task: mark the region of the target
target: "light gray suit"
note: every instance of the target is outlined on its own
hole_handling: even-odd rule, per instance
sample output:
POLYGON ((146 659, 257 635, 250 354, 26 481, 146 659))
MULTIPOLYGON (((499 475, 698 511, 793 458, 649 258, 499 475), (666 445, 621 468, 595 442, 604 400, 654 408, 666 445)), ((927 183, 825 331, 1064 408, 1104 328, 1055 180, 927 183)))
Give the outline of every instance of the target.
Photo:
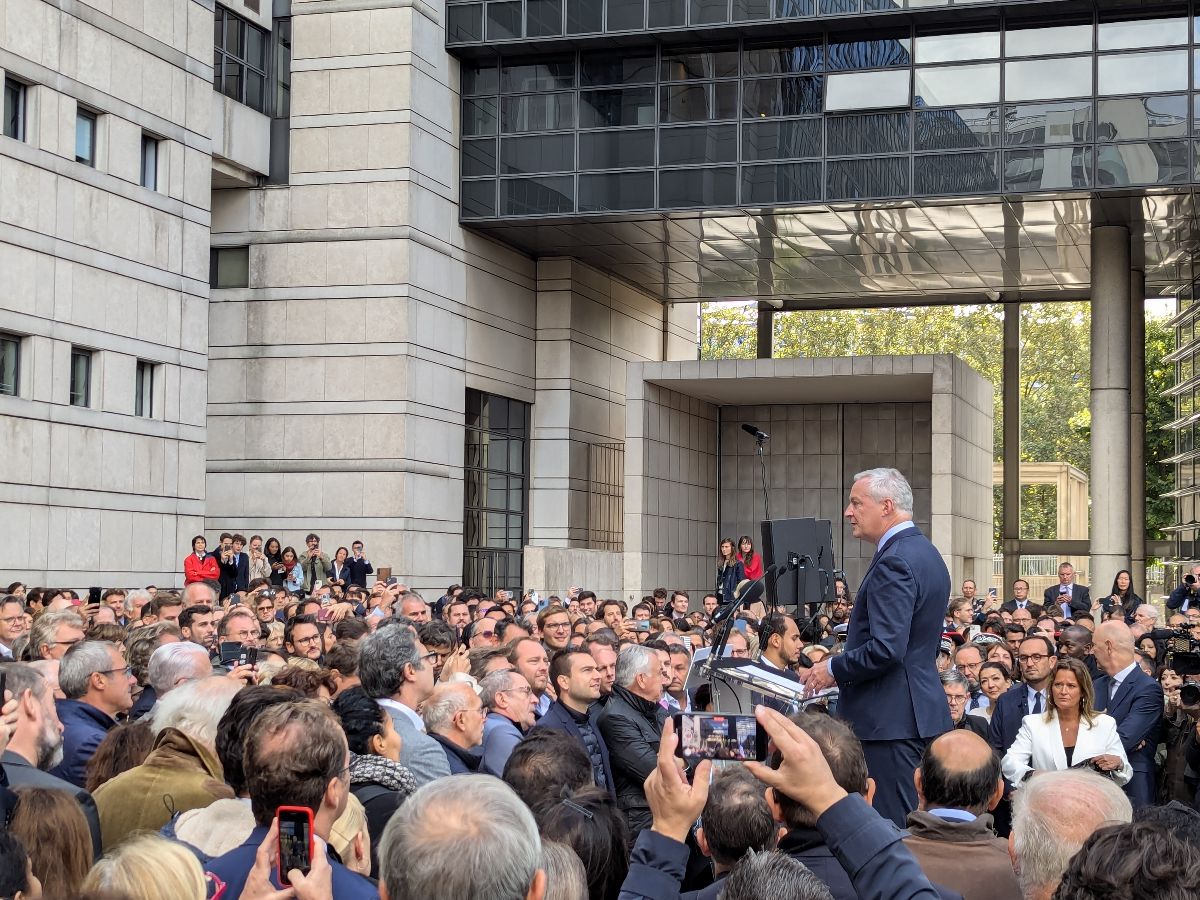
POLYGON ((406 766, 415 776, 418 786, 451 774, 445 751, 435 740, 419 730, 407 715, 385 704, 384 709, 390 716, 402 742, 399 764, 406 766))

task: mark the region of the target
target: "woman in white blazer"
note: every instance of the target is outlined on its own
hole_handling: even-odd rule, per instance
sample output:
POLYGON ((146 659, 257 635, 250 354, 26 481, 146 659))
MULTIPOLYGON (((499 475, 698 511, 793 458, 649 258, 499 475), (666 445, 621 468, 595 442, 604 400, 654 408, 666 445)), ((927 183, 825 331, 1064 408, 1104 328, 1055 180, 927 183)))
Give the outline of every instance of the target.
POLYGON ((1113 773, 1116 784, 1123 785, 1132 778, 1132 769, 1118 735, 1115 718, 1093 709, 1094 692, 1089 674, 1082 662, 1065 656, 1058 661, 1050 691, 1051 701, 1045 713, 1025 716, 1015 741, 1002 760, 1003 774, 1010 784, 1017 787, 1030 772, 1066 769, 1089 760, 1100 770, 1113 773))

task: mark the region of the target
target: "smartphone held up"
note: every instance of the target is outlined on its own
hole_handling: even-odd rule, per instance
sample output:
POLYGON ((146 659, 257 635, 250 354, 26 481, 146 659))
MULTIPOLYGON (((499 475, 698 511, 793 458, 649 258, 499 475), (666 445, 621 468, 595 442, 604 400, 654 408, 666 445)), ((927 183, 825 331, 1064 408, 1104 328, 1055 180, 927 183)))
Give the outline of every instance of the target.
POLYGON ((306 875, 310 872, 313 854, 313 814, 308 808, 282 806, 277 809, 278 833, 278 878, 281 885, 290 887, 288 873, 294 870, 306 875))
POLYGON ((677 741, 676 755, 690 764, 705 760, 741 762, 766 760, 768 737, 753 715, 735 715, 700 713, 675 713, 673 717, 677 741))

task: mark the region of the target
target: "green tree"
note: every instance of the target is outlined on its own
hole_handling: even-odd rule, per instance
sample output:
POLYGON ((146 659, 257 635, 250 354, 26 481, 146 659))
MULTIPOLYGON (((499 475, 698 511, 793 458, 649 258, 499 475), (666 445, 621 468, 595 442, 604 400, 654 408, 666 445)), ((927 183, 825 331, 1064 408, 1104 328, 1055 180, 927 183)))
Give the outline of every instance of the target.
MULTIPOLYGON (((1002 378, 1003 307, 996 305, 805 311, 775 315, 773 334, 775 357, 834 356, 954 353, 995 386, 995 460, 1000 461, 1003 435, 1002 378)), ((1085 302, 1024 304, 1021 309, 1021 460, 1026 461, 1062 461, 1090 473, 1090 305, 1085 302)), ((1173 368, 1161 360, 1173 345, 1173 335, 1161 319, 1147 321, 1147 525, 1150 536, 1158 536, 1174 514, 1172 504, 1157 497, 1171 487, 1171 470, 1157 461, 1172 455, 1171 436, 1160 428, 1173 417, 1173 405, 1159 396, 1173 379, 1173 368)), ((707 359, 756 357, 756 305, 716 303, 702 306, 701 357, 707 359)), ((1021 534, 1029 539, 1056 537, 1056 499, 1053 487, 1027 486, 1022 489, 1021 534)), ((997 495, 997 527, 1002 508, 997 495)))

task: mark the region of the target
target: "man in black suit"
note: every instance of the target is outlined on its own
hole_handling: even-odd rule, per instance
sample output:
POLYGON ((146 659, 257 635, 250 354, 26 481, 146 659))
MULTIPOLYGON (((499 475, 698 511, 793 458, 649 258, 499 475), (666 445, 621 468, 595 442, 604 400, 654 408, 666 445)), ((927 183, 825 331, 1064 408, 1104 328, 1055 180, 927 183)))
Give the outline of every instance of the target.
POLYGON ((230 535, 228 549, 223 535, 221 543, 221 551, 219 558, 221 600, 235 593, 248 591, 249 577, 249 555, 243 551, 247 540, 242 534, 230 535))
POLYGON ((364 543, 360 540, 355 540, 351 546, 351 555, 346 561, 346 567, 350 573, 349 585, 356 585, 365 589, 367 586, 366 581, 367 575, 373 574, 374 570, 372 564, 364 557, 364 543))
POLYGON ((1093 643, 1096 659, 1105 674, 1095 682, 1095 709, 1106 712, 1116 720, 1119 735, 1133 770, 1133 777, 1124 789, 1135 809, 1152 805, 1155 799, 1156 787, 1155 753, 1164 710, 1164 698, 1161 686, 1137 664, 1133 634, 1123 622, 1109 621, 1100 624, 1096 630, 1093 643))
POLYGON ((551 661, 549 676, 557 697, 538 721, 537 727, 563 731, 579 740, 591 760, 595 785, 615 796, 615 789, 608 749, 596 721, 601 706, 597 703, 601 693, 601 672, 592 656, 585 651, 565 649, 556 653, 551 661))
POLYGON ((945 694, 952 722, 952 728, 972 731, 984 740, 988 738, 988 721, 980 716, 968 715, 966 711, 970 698, 969 679, 956 669, 949 669, 941 673, 940 677, 945 694))
POLYGON ((1091 611, 1091 600, 1088 586, 1075 584, 1075 570, 1069 562, 1063 562, 1058 568, 1059 584, 1045 589, 1043 609, 1050 609, 1057 606, 1063 610, 1064 617, 1069 617, 1074 613, 1085 613, 1091 611))
POLYGON ((12 664, 4 667, 7 677, 7 689, 18 703, 15 728, 0 760, 9 785, 14 788, 26 786, 66 791, 79 803, 91 833, 94 855, 98 858, 102 850, 100 825, 96 806, 90 793, 46 771, 55 761, 62 747, 62 727, 57 716, 53 692, 45 678, 34 668, 25 664, 12 664))
POLYGON ((1029 583, 1023 579, 1018 579, 1013 582, 1012 589, 1013 598, 1005 602, 1001 607, 1001 611, 1011 613, 1019 608, 1028 608, 1033 619, 1042 614, 1042 606, 1029 600, 1029 583))
POLYGON ((997 699, 990 723, 988 739, 998 754, 1003 757, 1015 740, 1025 715, 1044 712, 1050 700, 1049 692, 1057 661, 1056 649, 1052 641, 1043 635, 1038 634, 1027 637, 1021 642, 1018 657, 1018 662, 1023 682, 1016 684, 997 699))

